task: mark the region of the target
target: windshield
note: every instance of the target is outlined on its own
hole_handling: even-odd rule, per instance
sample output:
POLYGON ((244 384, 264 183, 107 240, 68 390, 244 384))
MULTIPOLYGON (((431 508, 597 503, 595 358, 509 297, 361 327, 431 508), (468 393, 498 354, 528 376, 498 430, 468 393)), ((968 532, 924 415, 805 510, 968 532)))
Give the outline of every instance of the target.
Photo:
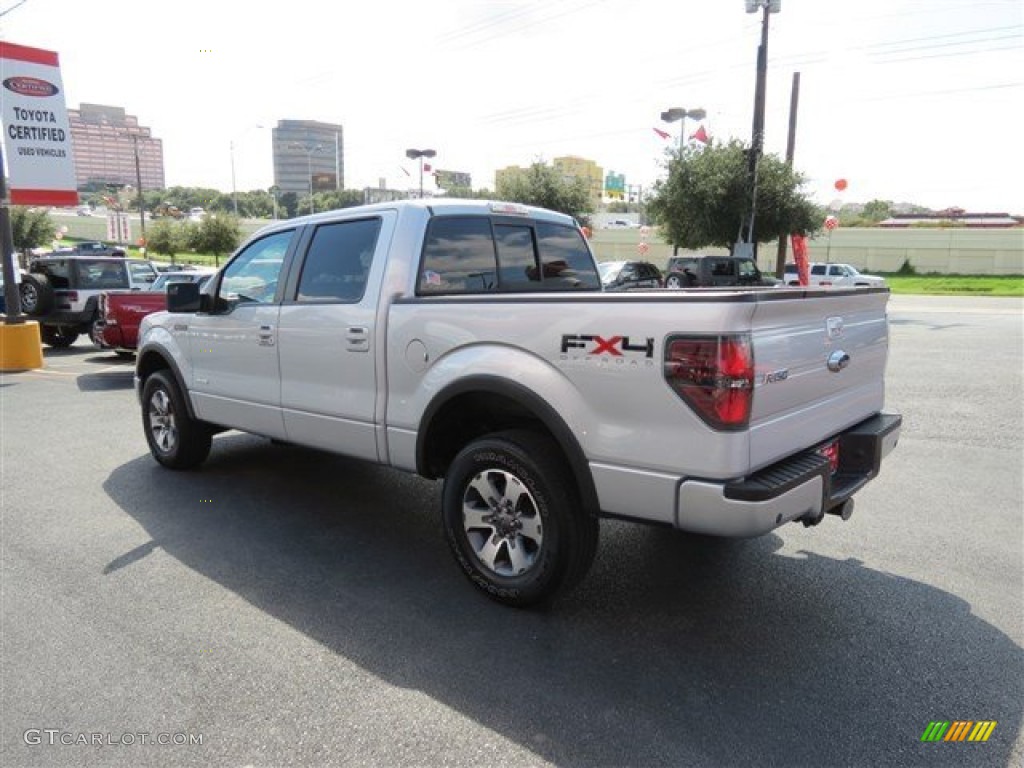
POLYGON ((620 261, 613 262, 604 262, 597 264, 602 282, 606 282, 613 278, 621 269, 624 263, 620 261))

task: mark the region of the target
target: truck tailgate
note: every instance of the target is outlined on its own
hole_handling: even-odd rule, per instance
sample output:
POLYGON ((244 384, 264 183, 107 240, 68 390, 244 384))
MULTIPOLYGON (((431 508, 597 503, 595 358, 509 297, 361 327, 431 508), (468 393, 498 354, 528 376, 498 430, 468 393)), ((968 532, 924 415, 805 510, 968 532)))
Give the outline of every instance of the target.
POLYGON ((884 374, 888 349, 886 306, 889 294, 887 288, 820 291, 791 290, 794 299, 758 302, 751 321, 755 366, 754 394, 750 426, 750 461, 752 469, 762 468, 797 450, 808 447, 880 411, 884 401, 884 374))

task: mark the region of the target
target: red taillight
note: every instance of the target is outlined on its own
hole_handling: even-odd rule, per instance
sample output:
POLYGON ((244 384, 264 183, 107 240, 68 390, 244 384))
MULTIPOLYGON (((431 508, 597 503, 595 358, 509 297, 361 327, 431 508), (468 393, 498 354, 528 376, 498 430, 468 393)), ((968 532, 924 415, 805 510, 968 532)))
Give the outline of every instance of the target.
POLYGON ((829 461, 831 473, 835 473, 839 467, 839 441, 836 440, 819 448, 817 452, 829 461))
POLYGON ((705 422, 718 429, 738 429, 746 427, 749 421, 753 391, 753 354, 748 336, 722 336, 718 337, 671 337, 665 347, 664 375, 671 388, 690 405, 705 422))

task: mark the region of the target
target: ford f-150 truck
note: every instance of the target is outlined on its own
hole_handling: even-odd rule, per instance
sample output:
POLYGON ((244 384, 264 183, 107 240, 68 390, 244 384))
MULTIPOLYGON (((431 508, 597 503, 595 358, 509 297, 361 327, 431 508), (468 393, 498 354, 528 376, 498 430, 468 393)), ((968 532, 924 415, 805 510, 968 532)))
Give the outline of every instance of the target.
POLYGON ((167 310, 143 318, 135 372, 144 433, 156 462, 174 469, 192 468, 207 459, 215 432, 233 429, 364 459, 444 481, 441 518, 455 560, 476 586, 498 601, 519 607, 547 601, 583 578, 595 554, 601 517, 628 519, 727 537, 759 536, 793 520, 814 526, 830 513, 848 519, 854 494, 879 472, 882 459, 896 446, 902 417, 882 412, 888 342, 887 289, 823 290, 752 288, 602 292, 592 254, 576 221, 562 214, 514 204, 455 200, 413 200, 338 210, 274 224, 255 234, 205 286, 169 285, 167 310))

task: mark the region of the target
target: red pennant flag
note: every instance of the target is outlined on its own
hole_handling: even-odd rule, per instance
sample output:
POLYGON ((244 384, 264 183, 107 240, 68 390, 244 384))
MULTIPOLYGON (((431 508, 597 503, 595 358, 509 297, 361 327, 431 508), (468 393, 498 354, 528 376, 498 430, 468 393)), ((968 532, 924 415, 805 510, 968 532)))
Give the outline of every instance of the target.
POLYGON ((671 135, 667 132, 655 127, 651 128, 657 135, 663 139, 668 139, 671 135))
POLYGON ((709 144, 709 138, 705 130, 703 125, 700 125, 696 131, 690 136, 691 139, 695 139, 700 142, 705 144, 709 144))

